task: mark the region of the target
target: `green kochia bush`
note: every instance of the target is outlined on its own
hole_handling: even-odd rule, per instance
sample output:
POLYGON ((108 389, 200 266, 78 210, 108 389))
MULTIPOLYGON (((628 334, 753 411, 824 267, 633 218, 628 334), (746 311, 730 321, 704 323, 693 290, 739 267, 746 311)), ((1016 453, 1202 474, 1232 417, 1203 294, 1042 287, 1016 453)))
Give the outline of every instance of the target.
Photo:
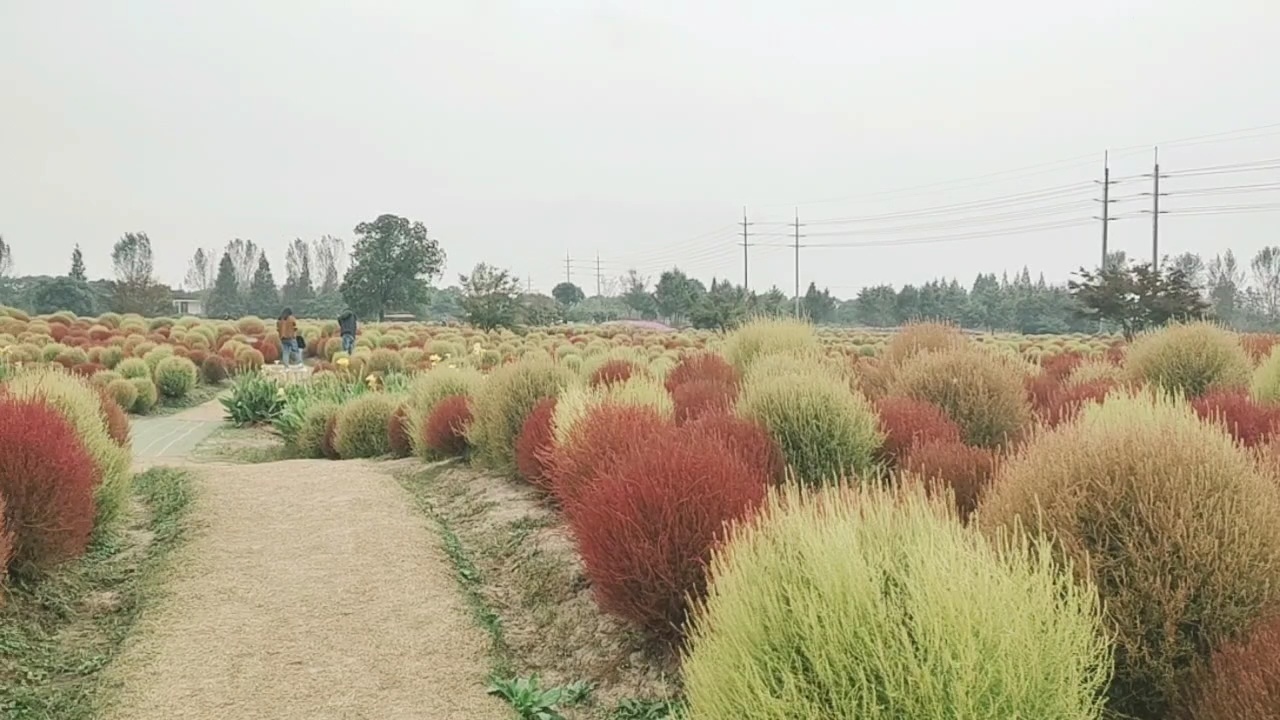
POLYGON ((985 447, 997 447, 1016 440, 1033 418, 1023 385, 1025 368, 994 353, 970 346, 960 346, 955 348, 918 354, 905 361, 897 373, 890 394, 930 402, 942 408, 961 428, 964 440, 970 444, 985 447))
POLYGON ((757 521, 739 527, 712 562, 709 595, 695 617, 683 666, 690 720, 924 720, 988 720, 1011 718, 1046 720, 1092 720, 1098 717, 1111 662, 1095 591, 1060 570, 1048 546, 1019 536, 994 544, 957 522, 944 500, 929 501, 916 486, 893 496, 883 489, 838 487, 816 492, 789 486, 776 492, 757 521))
POLYGON ((1251 362, 1236 333, 1209 323, 1202 322, 1168 327, 1143 335, 1133 342, 1126 357, 1125 368, 1131 379, 1143 381, 1167 391, 1197 396, 1212 388, 1242 388, 1248 385, 1253 371, 1251 362))
POLYGON ((155 380, 158 390, 163 396, 174 399, 184 398, 196 386, 199 376, 199 370, 192 361, 185 357, 171 356, 162 359, 157 363, 154 373, 155 380))
POLYGON ((475 397, 472 410, 473 418, 467 433, 469 441, 474 449, 473 458, 481 464, 510 476, 516 474, 515 447, 516 440, 528 415, 542 398, 557 396, 572 380, 571 372, 545 359, 529 358, 503 367, 493 372, 475 397))
POLYGON ((334 441, 335 448, 343 459, 378 457, 390 453, 390 447, 386 429, 391 414, 395 412, 402 398, 384 393, 366 393, 347 402, 337 413, 334 441))
POLYGON ((1109 691, 1110 710, 1142 720, 1166 720, 1197 666, 1207 660, 1211 649, 1235 637, 1280 601, 1280 489, 1220 427, 1202 422, 1184 401, 1143 395, 1112 395, 1101 405, 1087 405, 1076 420, 1036 438, 1003 464, 977 515, 980 526, 997 531, 1020 525, 1054 541, 1065 559, 1072 561, 1080 578, 1098 587, 1116 647, 1116 673, 1109 691))
POLYGON ((792 467, 800 480, 810 483, 819 483, 851 473, 862 473, 872 468, 884 437, 874 407, 860 394, 852 390, 846 381, 820 365, 807 361, 795 361, 786 372, 752 372, 747 375, 737 405, 738 413, 759 423, 768 430, 781 449, 786 463, 792 467))
POLYGON ((821 347, 817 334, 811 324, 789 319, 769 319, 761 318, 747 323, 732 333, 725 342, 724 351, 726 358, 741 372, 746 372, 758 358, 776 354, 801 355, 812 355, 820 353, 821 347))
POLYGON ((408 390, 408 432, 414 454, 425 459, 433 457, 431 451, 422 443, 424 423, 438 403, 445 398, 455 396, 473 397, 482 385, 485 376, 473 368, 456 368, 445 365, 439 365, 426 372, 416 375, 408 390))

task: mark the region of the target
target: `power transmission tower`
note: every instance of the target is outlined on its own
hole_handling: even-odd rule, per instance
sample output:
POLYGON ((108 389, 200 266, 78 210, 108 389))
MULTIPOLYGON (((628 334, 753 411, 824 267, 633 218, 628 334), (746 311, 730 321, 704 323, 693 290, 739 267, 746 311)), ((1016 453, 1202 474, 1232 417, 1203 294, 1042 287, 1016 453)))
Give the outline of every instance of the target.
POLYGON ((793 225, 794 233, 795 271, 795 316, 798 320, 801 316, 800 275, 800 240, 802 236, 800 232, 802 225, 799 221, 798 216, 798 206, 795 210, 795 217, 793 225))
POLYGON ((596 257, 596 273, 597 293, 597 297, 602 297, 602 282, 603 276, 601 268, 601 263, 599 254, 597 252, 596 257))
POLYGON ((1153 192, 1141 194, 1151 196, 1153 202, 1152 209, 1148 211, 1152 217, 1152 270, 1159 270, 1159 215, 1166 211, 1160 211, 1160 198, 1168 193, 1160 193, 1160 181, 1162 177, 1159 166, 1158 151, 1158 146, 1154 151, 1153 173, 1144 175, 1153 179, 1153 192))
POLYGON ((1114 220, 1110 215, 1109 207, 1115 200, 1110 199, 1109 187, 1119 182, 1110 180, 1109 152, 1104 152, 1104 173, 1102 183, 1102 198, 1094 200, 1102 202, 1102 214, 1100 218, 1095 215, 1094 219, 1100 219, 1102 223, 1102 252, 1100 269, 1105 270, 1107 265, 1108 249, 1108 239, 1109 223, 1114 220))
POLYGON ((748 222, 746 206, 743 206, 743 218, 740 224, 742 228, 743 268, 743 286, 744 292, 749 291, 748 269, 749 235, 748 227, 754 223, 748 222))
POLYGON ((567 251, 565 261, 565 279, 566 283, 572 284, 571 273, 571 260, 570 255, 567 251))

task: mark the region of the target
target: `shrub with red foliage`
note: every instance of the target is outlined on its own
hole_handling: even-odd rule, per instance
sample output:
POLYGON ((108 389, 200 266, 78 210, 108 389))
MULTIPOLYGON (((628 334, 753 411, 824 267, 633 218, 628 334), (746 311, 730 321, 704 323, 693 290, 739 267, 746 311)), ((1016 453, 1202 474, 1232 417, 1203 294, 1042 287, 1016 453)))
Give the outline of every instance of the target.
POLYGON ((557 398, 548 396, 537 403, 526 418, 516 439, 515 448, 516 463, 518 474, 528 482, 546 491, 551 491, 552 485, 549 463, 554 447, 553 419, 557 398))
POLYGON ((593 483, 599 474, 609 469, 618 457, 636 449, 643 449, 653 437, 673 425, 654 408, 605 402, 592 408, 585 417, 576 422, 564 443, 556 445, 545 460, 550 471, 552 491, 567 514, 574 512, 579 495, 593 483))
POLYGON ((82 377, 87 379, 91 378, 98 372, 106 370, 105 366, 94 362, 77 363, 70 368, 71 372, 82 377))
POLYGON ((1123 365, 1126 355, 1126 347, 1122 341, 1118 341, 1109 347, 1105 352, 1105 359, 1113 365, 1123 365))
POLYGON ((1273 347, 1280 339, 1280 335, 1269 333, 1244 333, 1240 335, 1240 342, 1255 364, 1268 357, 1273 347))
POLYGON ((203 349, 192 349, 187 352, 187 357, 198 367, 202 366, 204 362, 210 355, 208 351, 203 349))
POLYGON ((337 412, 328 417, 325 426, 324 432, 321 437, 320 446, 321 453, 326 459, 335 460, 341 459, 341 455, 338 451, 335 444, 337 420, 337 412))
POLYGON ((916 445, 925 442, 961 442, 961 429, 941 408, 931 402, 900 396, 887 396, 874 401, 885 437, 880 452, 885 459, 896 464, 916 445))
POLYGON ((680 385, 694 380, 719 381, 736 387, 740 380, 737 370, 719 354, 708 352, 684 355, 667 374, 665 380, 666 387, 670 393, 680 385))
POLYGON ((1041 358, 1040 364, 1043 372, 1047 376, 1061 380, 1066 378, 1074 370, 1082 364, 1085 359, 1084 355, 1076 351, 1069 350, 1041 358))
POLYGON ((1038 415, 1042 414, 1044 410, 1053 404, 1057 396, 1064 390, 1063 378, 1043 371, 1034 375, 1028 376, 1024 382, 1027 397, 1031 404, 1033 411, 1038 415))
POLYGON ((671 392, 674 409, 674 416, 678 426, 708 415, 729 413, 738 395, 738 387, 720 380, 692 380, 676 386, 671 392))
POLYGON ((108 434, 115 443, 123 448, 130 444, 130 422, 127 414, 110 394, 104 388, 97 388, 103 416, 108 434))
POLYGON ((68 327, 65 325, 55 321, 50 321, 48 335, 53 338, 55 341, 60 342, 68 335, 69 331, 68 327))
POLYGON ((1247 720, 1277 717, 1280 712, 1280 616, 1273 616, 1258 623, 1246 637, 1234 642, 1227 642, 1215 650, 1207 664, 1197 672, 1188 692, 1185 707, 1179 717, 1188 720, 1247 720))
POLYGON ((1247 447, 1254 447, 1267 442, 1280 431, 1280 407, 1261 404, 1253 400, 1244 390, 1213 390, 1192 400, 1191 404, 1198 416, 1204 420, 1221 424, 1238 442, 1247 447))
POLYGON ((631 378, 639 369, 632 363, 624 359, 612 359, 607 361, 594 371, 589 380, 590 387, 605 386, 624 382, 631 378))
POLYGON ((902 465, 908 472, 921 478, 931 490, 946 486, 953 491, 957 510, 961 519, 967 521, 977 506, 995 471, 996 457, 994 452, 988 449, 969 446, 957 441, 937 441, 918 444, 909 451, 902 465))
POLYGON ((683 431, 693 434, 705 436, 727 449, 745 463, 746 467, 759 474, 761 481, 768 484, 781 482, 784 478, 785 462, 780 448, 774 438, 763 425, 752 420, 726 413, 706 415, 684 426, 683 431))
POLYGON ((1051 428, 1073 419, 1086 404, 1102 401, 1117 385, 1113 380, 1100 378, 1071 386, 1063 386, 1054 394, 1045 399, 1043 403, 1035 405, 1035 411, 1045 426, 1051 428))
POLYGON ((463 395, 453 395, 440 400, 431 411, 422 427, 424 445, 433 451, 447 457, 456 457, 464 455, 470 447, 465 434, 472 420, 472 412, 469 398, 463 395))
POLYGON ((0 401, 0 494, 5 500, 4 527, 13 534, 12 572, 27 577, 39 575, 58 563, 77 557, 85 551, 93 528, 96 510, 94 500, 95 464, 73 428, 60 412, 40 400, 23 400, 4 395, 0 401))
POLYGON ((389 417, 387 423, 387 432, 389 446, 393 455, 397 457, 408 457, 412 452, 408 423, 408 407, 402 404, 389 417))
POLYGON ((226 380, 228 375, 226 359, 218 355, 208 355, 201 364, 201 372, 206 382, 210 384, 217 384, 226 380))
POLYGON ((602 608, 668 641, 678 641, 687 618, 690 597, 696 601, 706 593, 708 559, 732 522, 750 516, 765 498, 766 484, 743 460, 707 433, 687 433, 670 426, 648 440, 645 447, 624 452, 583 491, 580 503, 569 522, 597 601, 602 608))
POLYGON ((263 357, 263 363, 268 364, 279 362, 282 354, 282 349, 277 340, 272 341, 264 338, 260 338, 253 343, 253 347, 259 351, 263 357))

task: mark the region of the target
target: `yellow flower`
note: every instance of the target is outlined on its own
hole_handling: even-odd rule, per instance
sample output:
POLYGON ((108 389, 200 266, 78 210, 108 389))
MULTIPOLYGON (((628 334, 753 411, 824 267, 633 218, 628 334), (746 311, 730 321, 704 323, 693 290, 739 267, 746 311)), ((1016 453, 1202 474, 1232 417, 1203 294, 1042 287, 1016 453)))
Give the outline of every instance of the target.
POLYGON ((350 364, 350 360, 346 357, 342 357, 337 360, 337 364, 342 367, 346 367, 350 364))
POLYGON ((430 362, 434 363, 438 363, 442 360, 441 356, 437 354, 433 354, 428 357, 430 362))
POLYGON ((279 388, 277 392, 277 399, 279 399, 283 400, 285 397, 285 391, 283 388, 279 388))

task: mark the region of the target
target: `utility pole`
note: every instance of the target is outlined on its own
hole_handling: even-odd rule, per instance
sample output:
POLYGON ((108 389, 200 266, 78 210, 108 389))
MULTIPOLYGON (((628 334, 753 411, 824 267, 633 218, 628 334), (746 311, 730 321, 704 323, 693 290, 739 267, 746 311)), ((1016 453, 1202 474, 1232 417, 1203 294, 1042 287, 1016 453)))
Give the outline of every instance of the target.
POLYGON ((802 226, 798 218, 798 206, 795 210, 794 229, 795 275, 795 316, 798 320, 801 316, 800 277, 800 242, 801 236, 800 229, 802 226))
POLYGON ((1152 270, 1158 270, 1160 265, 1159 254, 1159 217, 1162 212, 1168 212, 1160 210, 1160 197, 1168 193, 1160 193, 1160 181, 1162 177, 1160 172, 1158 156, 1158 147, 1155 147, 1154 154, 1153 172, 1149 175, 1153 180, 1153 189, 1151 193, 1142 193, 1151 195, 1153 203, 1150 211, 1152 218, 1152 270))
POLYGON ((601 263, 599 254, 597 251, 596 258, 596 273, 597 293, 597 297, 602 296, 602 278, 601 263))
POLYGON ((565 266, 565 279, 566 283, 572 284, 571 275, 571 261, 570 254, 566 251, 565 266))
POLYGON ((749 245, 748 238, 749 236, 748 227, 753 224, 748 222, 746 206, 743 206, 743 218, 740 224, 742 228, 743 266, 743 286, 744 292, 749 292, 748 269, 748 251, 749 245))
POLYGON ((526 294, 532 294, 532 279, 531 275, 526 277, 526 294))
POLYGON ((1102 214, 1100 218, 1095 216, 1095 219, 1100 219, 1102 223, 1102 252, 1100 269, 1105 270, 1107 265, 1108 249, 1108 239, 1109 223, 1114 219, 1110 217, 1109 209, 1112 201, 1109 196, 1109 187, 1117 182, 1110 179, 1109 158, 1109 150, 1104 155, 1104 174, 1102 184, 1102 214))

